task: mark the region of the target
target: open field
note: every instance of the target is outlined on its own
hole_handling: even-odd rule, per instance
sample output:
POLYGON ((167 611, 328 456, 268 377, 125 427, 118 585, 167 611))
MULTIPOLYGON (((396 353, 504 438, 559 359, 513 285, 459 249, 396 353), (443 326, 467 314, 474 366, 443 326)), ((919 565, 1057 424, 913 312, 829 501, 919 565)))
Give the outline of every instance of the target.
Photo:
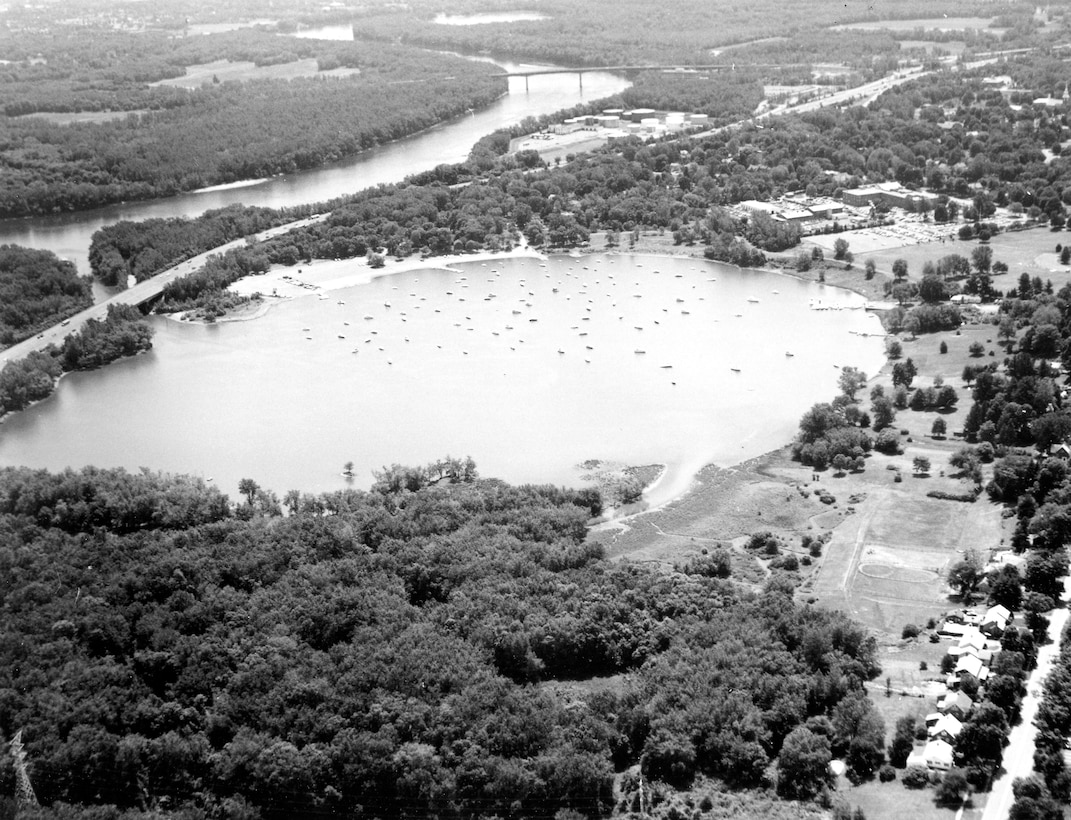
POLYGON ((966 48, 966 44, 963 40, 939 42, 923 40, 900 40, 900 46, 902 50, 917 49, 923 49, 929 53, 934 53, 935 51, 958 55, 962 54, 966 48))
POLYGON ((360 73, 358 68, 340 68, 327 71, 319 71, 317 60, 313 57, 277 65, 257 66, 253 62, 221 60, 187 67, 185 76, 151 83, 150 86, 168 86, 195 89, 207 83, 220 82, 244 82, 254 80, 287 80, 305 77, 342 77, 360 73))
MULTIPOLYGON (((982 814, 979 809, 967 809, 959 816, 955 807, 937 806, 934 801, 934 792, 932 788, 920 789, 908 789, 897 780, 883 785, 876 780, 854 786, 844 778, 839 778, 838 791, 853 808, 861 808, 866 818, 904 818, 942 820, 978 820, 982 814)), ((898 777, 903 771, 898 770, 898 777)))
POLYGON ((99 123, 124 119, 129 116, 138 116, 149 113, 147 109, 139 109, 128 111, 67 112, 40 112, 23 115, 11 119, 20 120, 30 117, 38 117, 60 125, 88 123, 99 123))
MULTIPOLYGON (((1003 261, 1010 267, 1007 274, 993 277, 994 288, 1005 290, 1014 287, 1022 273, 1052 281, 1056 290, 1071 281, 1071 266, 1060 265, 1055 250, 1056 244, 1064 244, 1071 240, 1071 233, 1064 231, 1054 232, 1045 226, 1031 229, 997 234, 987 243, 993 252, 993 261, 1003 261)), ((980 243, 976 240, 947 239, 943 242, 875 248, 867 248, 864 232, 847 232, 840 235, 846 239, 855 257, 855 266, 861 268, 868 259, 873 259, 879 271, 890 272, 894 261, 901 258, 908 262, 909 279, 919 279, 925 261, 936 261, 945 255, 958 254, 969 259, 971 253, 980 243)))
POLYGON ((851 30, 885 30, 895 32, 910 32, 917 29, 946 31, 985 30, 1002 36, 1006 29, 990 27, 995 19, 986 17, 947 17, 894 20, 883 20, 862 22, 832 26, 832 30, 842 31, 851 30))

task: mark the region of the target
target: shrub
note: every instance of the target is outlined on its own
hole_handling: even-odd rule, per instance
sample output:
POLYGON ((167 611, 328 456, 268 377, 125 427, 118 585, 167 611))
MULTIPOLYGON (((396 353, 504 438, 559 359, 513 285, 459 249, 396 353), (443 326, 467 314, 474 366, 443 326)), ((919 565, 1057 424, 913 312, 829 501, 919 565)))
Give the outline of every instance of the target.
POLYGON ((771 569, 780 569, 792 572, 797 571, 799 567, 799 560, 795 555, 788 553, 773 560, 770 565, 771 569))
POLYGON ((903 452, 900 443, 900 436, 894 429, 886 428, 878 433, 874 442, 874 449, 888 455, 897 455, 903 452))
POLYGON ((929 782, 929 773, 927 768, 923 766, 914 765, 907 768, 901 778, 901 782, 908 788, 917 789, 924 788, 929 782))
POLYGON ((939 352, 942 354, 947 354, 948 350, 947 342, 941 341, 939 348, 939 352))
POLYGON ((896 769, 891 765, 886 762, 879 770, 879 778, 880 782, 889 782, 896 779, 896 769))
POLYGON ((913 623, 909 623, 903 626, 901 638, 905 640, 916 638, 920 633, 919 627, 913 623))

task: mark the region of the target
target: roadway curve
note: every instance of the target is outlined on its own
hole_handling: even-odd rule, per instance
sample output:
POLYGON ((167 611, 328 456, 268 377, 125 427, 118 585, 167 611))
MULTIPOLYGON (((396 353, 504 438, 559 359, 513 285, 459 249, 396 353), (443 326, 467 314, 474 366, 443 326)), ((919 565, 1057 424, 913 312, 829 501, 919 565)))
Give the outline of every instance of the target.
POLYGON ((1052 611, 1048 631, 1049 642, 1038 650, 1037 666, 1027 681, 1027 693, 1023 698, 1021 710, 1022 721, 1012 729, 1003 757, 1003 772, 994 782, 983 812, 981 820, 1007 820, 1014 801, 1012 786, 1014 779, 1030 776, 1033 772, 1033 758, 1037 729, 1034 723, 1043 691, 1043 683, 1054 664, 1060 649, 1060 639, 1071 612, 1066 605, 1071 596, 1066 578, 1063 598, 1065 607, 1052 611))
MULTIPOLYGON (((209 256, 221 253, 231 248, 242 246, 247 241, 244 237, 193 257, 170 268, 74 315, 64 322, 57 324, 35 336, 10 347, 0 352, 0 368, 11 361, 26 357, 29 353, 46 348, 49 344, 62 345, 65 338, 80 329, 90 319, 102 320, 106 317, 108 306, 115 304, 128 304, 139 305, 158 297, 165 286, 175 279, 193 272, 202 267, 209 256)), ((320 215, 279 226, 257 234, 256 239, 265 239, 326 218, 320 215)))

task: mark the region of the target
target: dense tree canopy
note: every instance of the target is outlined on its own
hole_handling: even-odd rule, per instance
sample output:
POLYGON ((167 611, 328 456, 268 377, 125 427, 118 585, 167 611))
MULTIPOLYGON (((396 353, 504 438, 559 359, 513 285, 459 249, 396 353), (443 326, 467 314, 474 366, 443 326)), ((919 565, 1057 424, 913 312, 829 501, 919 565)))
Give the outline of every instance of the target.
POLYGON ((58 259, 52 252, 33 250, 13 245, 0 245, 0 347, 9 346, 91 305, 92 295, 89 281, 79 276, 73 263, 58 259))
POLYGON ((340 812, 353 816, 508 814, 546 818, 567 807, 591 816, 608 808, 614 771, 640 761, 650 776, 682 783, 701 770, 740 784, 760 783, 788 736, 808 719, 849 714, 837 704, 862 697, 863 683, 877 673, 874 642, 842 615, 794 605, 787 587, 750 595, 721 580, 608 562, 585 539, 590 497, 554 487, 515 487, 484 479, 321 495, 287 494, 288 517, 269 505, 232 504, 197 479, 94 469, 60 474, 11 469, 0 471, 0 605, 0 733, 22 730, 34 786, 44 803, 144 805, 199 806, 278 817, 340 812), (624 690, 594 686, 584 698, 566 701, 538 682, 601 676, 629 672, 624 690))

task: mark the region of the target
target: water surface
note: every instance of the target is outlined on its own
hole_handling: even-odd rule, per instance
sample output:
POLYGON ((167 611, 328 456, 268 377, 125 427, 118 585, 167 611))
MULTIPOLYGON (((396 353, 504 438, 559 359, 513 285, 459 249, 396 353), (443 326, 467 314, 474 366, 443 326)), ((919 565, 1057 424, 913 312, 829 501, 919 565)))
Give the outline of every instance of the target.
POLYGON ((158 469, 210 476, 233 497, 242 476, 275 490, 325 491, 347 486, 339 471, 347 460, 355 462, 355 487, 368 487, 374 470, 391 463, 423 464, 448 454, 474 457, 482 473, 516 482, 579 483, 575 464, 591 458, 634 464, 665 463, 671 466, 653 501, 679 494, 704 463, 734 464, 779 446, 791 439, 802 411, 835 395, 839 364, 874 372, 883 363, 883 339, 860 336, 859 332, 881 333, 877 319, 860 309, 814 310, 811 305, 859 308, 863 301, 855 294, 787 278, 692 259, 621 256, 511 260, 391 275, 351 289, 284 302, 260 319, 205 327, 157 318, 154 351, 95 372, 66 376, 54 397, 0 425, 0 463, 57 469, 90 464, 158 469))

